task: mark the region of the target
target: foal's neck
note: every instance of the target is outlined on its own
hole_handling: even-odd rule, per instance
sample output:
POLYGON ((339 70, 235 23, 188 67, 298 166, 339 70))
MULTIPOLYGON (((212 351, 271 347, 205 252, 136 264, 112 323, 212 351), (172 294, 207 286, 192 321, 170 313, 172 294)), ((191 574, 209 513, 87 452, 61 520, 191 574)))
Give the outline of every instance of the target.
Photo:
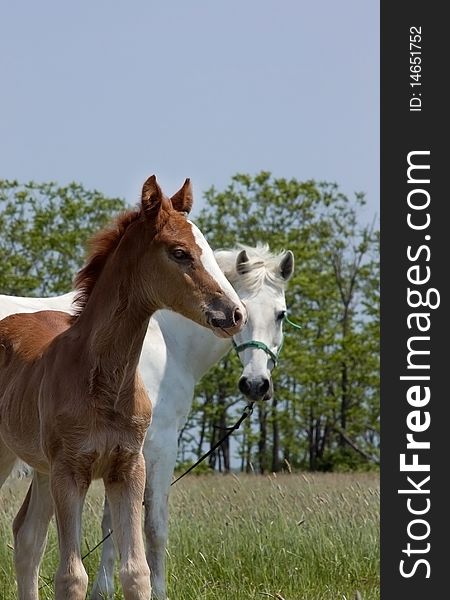
MULTIPOLYGON (((146 240, 146 244, 135 244, 134 239, 140 237, 136 235, 123 238, 113 253, 108 259, 84 307, 73 328, 84 348, 89 348, 91 367, 111 393, 126 392, 133 387, 140 354, 150 318, 159 307, 152 296, 153 287, 145 286, 140 273, 142 267, 142 253, 145 246, 149 248, 152 239, 146 240)), ((147 269, 146 280, 151 271, 147 269)))

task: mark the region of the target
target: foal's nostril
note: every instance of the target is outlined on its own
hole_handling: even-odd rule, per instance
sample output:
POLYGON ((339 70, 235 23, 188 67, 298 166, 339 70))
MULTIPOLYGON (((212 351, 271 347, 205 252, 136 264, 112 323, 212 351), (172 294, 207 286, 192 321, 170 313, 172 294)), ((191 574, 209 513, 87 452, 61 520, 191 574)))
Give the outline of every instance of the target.
POLYGON ((250 393, 251 387, 250 383, 246 377, 241 377, 238 385, 239 389, 244 395, 248 395, 250 393))
POLYGON ((233 313, 233 321, 235 325, 238 325, 242 323, 243 319, 243 314, 239 308, 235 308, 234 312, 233 313))

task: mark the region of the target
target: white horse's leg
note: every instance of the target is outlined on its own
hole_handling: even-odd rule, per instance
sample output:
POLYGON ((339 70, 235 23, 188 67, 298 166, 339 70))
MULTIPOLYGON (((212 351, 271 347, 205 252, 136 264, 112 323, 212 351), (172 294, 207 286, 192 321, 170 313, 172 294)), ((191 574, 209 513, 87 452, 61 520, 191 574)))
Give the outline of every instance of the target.
POLYGON ((15 565, 19 600, 38 600, 39 596, 38 591, 39 566, 45 549, 49 522, 53 514, 53 503, 50 492, 48 476, 35 472, 25 500, 16 517, 13 524, 15 565))
MULTIPOLYGON (((91 600, 105 600, 114 597, 114 573, 115 551, 112 535, 102 543, 102 551, 100 564, 91 594, 91 600)), ((111 513, 108 501, 105 495, 105 500, 102 524, 102 538, 106 537, 112 529, 112 522, 111 513)))
POLYGON ((125 600, 149 600, 151 595, 150 574, 145 555, 141 525, 142 506, 145 483, 145 467, 143 454, 139 453, 115 466, 114 470, 104 479, 106 492, 111 511, 115 541, 116 541, 120 559, 120 569, 119 574, 125 600))
POLYGON ((155 423, 155 432, 147 436, 144 447, 144 452, 146 460, 145 521, 145 529, 147 558, 151 574, 153 598, 160 600, 167 600, 165 570, 165 552, 168 536, 168 496, 172 477, 177 455, 177 429, 159 429, 155 423))

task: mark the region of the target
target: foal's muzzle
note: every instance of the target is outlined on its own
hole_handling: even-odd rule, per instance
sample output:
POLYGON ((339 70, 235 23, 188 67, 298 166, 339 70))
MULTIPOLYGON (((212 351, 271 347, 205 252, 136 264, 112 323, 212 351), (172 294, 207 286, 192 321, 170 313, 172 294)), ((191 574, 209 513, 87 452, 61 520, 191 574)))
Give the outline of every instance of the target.
POLYGON ((233 336, 238 333, 246 322, 246 316, 241 308, 235 305, 229 304, 224 302, 216 301, 210 309, 206 311, 206 315, 208 324, 218 336, 227 338, 233 336))

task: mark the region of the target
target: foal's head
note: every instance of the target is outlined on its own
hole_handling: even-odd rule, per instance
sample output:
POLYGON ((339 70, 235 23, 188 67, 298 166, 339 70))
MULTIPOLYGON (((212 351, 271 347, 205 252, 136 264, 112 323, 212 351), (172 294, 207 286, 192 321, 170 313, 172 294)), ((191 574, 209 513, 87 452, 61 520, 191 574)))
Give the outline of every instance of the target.
POLYGON ((215 255, 221 267, 246 305, 248 318, 248 324, 234 338, 243 367, 243 372, 239 382, 240 391, 252 400, 267 400, 272 397, 273 391, 271 372, 275 364, 275 360, 282 344, 283 336, 282 325, 286 314, 285 285, 292 275, 294 267, 294 258, 291 251, 277 255, 270 252, 267 246, 259 246, 255 248, 244 246, 242 250, 226 251, 217 251, 215 255))
POLYGON ((196 322, 211 329, 220 337, 230 337, 239 331, 246 320, 246 311, 238 296, 218 266, 213 253, 199 229, 187 219, 193 200, 191 182, 187 179, 181 189, 171 198, 164 195, 153 175, 143 185, 140 208, 121 215, 112 228, 99 233, 93 241, 93 251, 88 262, 76 279, 75 286, 79 290, 78 303, 81 311, 94 290, 100 271, 109 267, 108 276, 113 287, 115 276, 120 281, 119 270, 132 272, 129 278, 128 288, 119 290, 121 304, 127 305, 129 296, 133 294, 139 306, 150 312, 162 308, 171 309, 196 322), (116 257, 121 247, 121 263, 116 257), (116 254, 115 263, 109 258, 116 254))

